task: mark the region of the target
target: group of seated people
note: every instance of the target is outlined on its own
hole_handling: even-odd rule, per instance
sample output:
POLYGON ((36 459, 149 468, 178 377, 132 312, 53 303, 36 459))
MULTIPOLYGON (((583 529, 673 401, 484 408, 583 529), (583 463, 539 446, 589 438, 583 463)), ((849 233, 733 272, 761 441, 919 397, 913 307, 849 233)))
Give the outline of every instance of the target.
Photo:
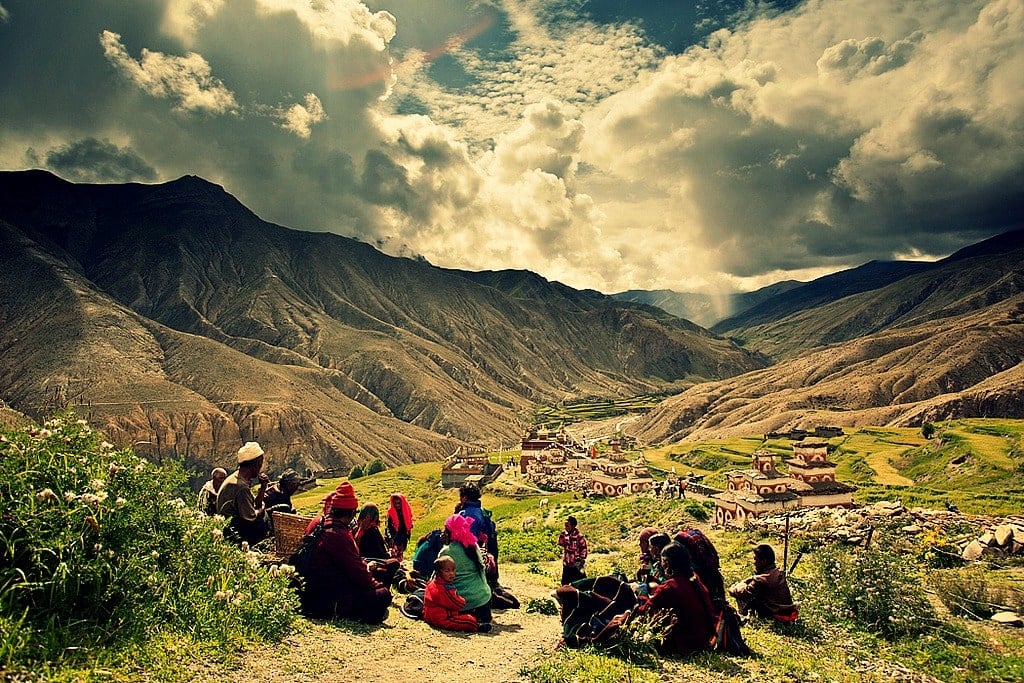
POLYGON ((271 512, 295 513, 291 498, 303 484, 301 476, 292 469, 285 470, 276 482, 272 483, 263 471, 264 451, 257 442, 246 442, 237 452, 237 470, 229 475, 223 468, 217 467, 211 473, 211 479, 204 484, 199 493, 198 506, 200 511, 211 516, 218 514, 228 519, 228 526, 225 531, 232 539, 253 546, 268 537, 272 531, 271 512), (253 495, 252 488, 255 482, 260 483, 257 492, 253 495))
MULTIPOLYGON (((442 528, 424 535, 416 545, 410 572, 402 564, 414 523, 409 505, 403 494, 392 494, 386 517, 387 536, 381 531, 381 510, 373 503, 360 507, 352 484, 346 480, 324 499, 322 513, 311 521, 305 533, 316 536, 300 592, 301 610, 309 617, 351 619, 372 624, 383 623, 392 603, 392 586, 405 593, 422 590, 424 620, 438 628, 470 632, 490 632, 493 608, 518 607, 518 603, 499 583, 497 532, 489 512, 481 506, 479 488, 470 483, 460 488, 460 501, 442 528)), ((667 625, 659 650, 663 655, 686 655, 703 650, 729 647, 744 651, 737 616, 725 596, 734 597, 740 614, 789 622, 798 617, 783 570, 776 567, 773 547, 763 544, 753 548, 755 575, 726 589, 715 548, 700 530, 686 527, 673 536, 648 527, 639 534, 639 567, 633 581, 620 574, 580 579, 557 588, 565 645, 606 642, 623 625, 635 619, 657 620, 667 625)), ((271 509, 294 512, 290 498, 302 483, 297 474, 289 470, 273 486, 262 472, 264 452, 257 442, 248 442, 238 450, 238 470, 230 475, 218 468, 200 494, 200 507, 230 518, 229 527, 238 540, 254 544, 269 534, 271 509), (255 495, 251 490, 255 481, 260 483, 255 495)))
POLYGON ((599 644, 609 642, 625 624, 641 619, 663 625, 664 631, 657 650, 664 656, 684 656, 705 650, 718 649, 740 654, 749 653, 739 632, 740 619, 726 599, 727 594, 735 599, 739 613, 785 622, 796 620, 798 613, 783 572, 775 564, 774 550, 767 543, 756 546, 753 551, 755 575, 726 588, 720 569, 717 551, 704 534, 696 528, 685 528, 672 537, 653 528, 646 528, 639 535, 640 554, 638 571, 633 581, 622 575, 611 575, 582 579, 560 587, 555 594, 561 608, 564 644, 575 647, 588 643, 599 644))
POLYGON ((400 494, 393 494, 388 513, 388 546, 380 530, 380 512, 375 504, 367 504, 360 509, 351 482, 345 481, 326 497, 322 514, 309 524, 307 535, 322 524, 321 534, 315 545, 300 595, 301 609, 306 616, 317 618, 346 618, 377 625, 385 620, 393 599, 391 587, 403 593, 422 591, 422 619, 439 628, 469 632, 490 632, 495 592, 503 594, 496 582, 497 572, 496 553, 487 552, 488 545, 496 549, 495 530, 487 512, 479 506, 479 489, 474 486, 462 488, 459 511, 447 518, 442 529, 425 535, 418 543, 411 570, 406 571, 402 558, 413 526, 408 501, 400 494))

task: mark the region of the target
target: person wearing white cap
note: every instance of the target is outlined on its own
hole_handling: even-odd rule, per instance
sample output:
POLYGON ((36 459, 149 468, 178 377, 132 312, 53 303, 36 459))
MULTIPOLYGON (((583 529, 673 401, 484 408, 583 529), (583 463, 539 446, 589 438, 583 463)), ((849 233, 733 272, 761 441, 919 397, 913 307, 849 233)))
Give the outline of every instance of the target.
POLYGON ((245 443, 237 452, 238 469, 226 478, 217 495, 217 510, 219 514, 230 519, 228 527, 225 531, 240 542, 245 541, 252 545, 266 538, 270 532, 270 526, 263 502, 269 478, 262 470, 264 462, 264 451, 257 442, 251 441, 245 443), (252 492, 253 479, 258 479, 261 484, 255 497, 252 492))

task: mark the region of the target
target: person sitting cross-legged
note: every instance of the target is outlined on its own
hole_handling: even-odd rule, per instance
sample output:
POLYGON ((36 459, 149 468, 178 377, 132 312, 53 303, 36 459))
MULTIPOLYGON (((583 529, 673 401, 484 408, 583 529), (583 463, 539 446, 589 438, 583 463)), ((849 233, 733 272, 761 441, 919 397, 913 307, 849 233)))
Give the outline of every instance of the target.
POLYGON ((760 544, 753 549, 754 575, 731 586, 727 591, 736 600, 738 610, 741 615, 755 614, 759 617, 784 622, 792 622, 798 618, 798 610, 794 604, 785 573, 776 566, 776 558, 774 550, 770 545, 760 544))
POLYGON ((313 551, 301 596, 301 610, 307 617, 324 618, 347 618, 370 624, 381 624, 386 619, 392 596, 388 588, 373 578, 367 565, 360 556, 350 528, 358 503, 351 483, 343 482, 329 499, 329 513, 324 520, 324 529, 313 551))

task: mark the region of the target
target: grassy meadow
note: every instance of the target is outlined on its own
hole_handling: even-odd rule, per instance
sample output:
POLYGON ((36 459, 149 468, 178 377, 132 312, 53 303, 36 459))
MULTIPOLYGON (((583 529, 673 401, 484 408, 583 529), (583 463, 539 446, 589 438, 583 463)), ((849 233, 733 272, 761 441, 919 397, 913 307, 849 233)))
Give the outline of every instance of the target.
MULTIPOLYGON (((116 451, 78 421, 68 418, 46 429, 6 433, 0 443, 7 468, 7 516, 31 521, 44 513, 47 524, 26 535, 5 522, 0 528, 5 555, 34 572, 30 591, 10 568, 1 566, 0 673, 10 680, 187 680, 189 666, 241 657, 256 643, 284 638, 296 619, 293 602, 283 602, 273 630, 254 632, 246 623, 258 602, 239 592, 240 578, 264 595, 281 590, 286 582, 244 553, 217 540, 216 528, 183 512, 195 503, 181 488, 185 473, 157 469, 126 451, 116 451), (155 507, 143 482, 161 480, 158 496, 168 504, 155 507), (41 610, 50 595, 65 595, 66 609, 41 610), (82 648, 84 610, 100 627, 87 630, 88 647, 82 648), (115 618, 122 631, 102 625, 115 618), (119 595, 115 606, 103 597, 119 595)), ((985 618, 1000 607, 1024 612, 1024 558, 989 559, 968 566, 931 552, 952 542, 940 528, 914 537, 882 524, 869 551, 829 545, 812 536, 792 540, 806 554, 790 579, 802 616, 793 626, 750 622, 742 631, 755 656, 746 659, 711 653, 682 662, 654 658, 638 634, 626 633, 616 652, 554 649, 524 665, 522 677, 532 681, 1007 681, 1024 680, 1024 631, 991 625, 985 618)), ((830 440, 840 479, 858 485, 857 501, 890 500, 942 509, 950 503, 966 513, 1005 515, 1024 512, 1024 420, 962 420, 937 424, 929 440, 918 429, 864 428, 830 440)), ((567 515, 576 515, 592 549, 587 573, 635 572, 638 530, 651 525, 673 532, 688 523, 703 527, 718 548, 727 584, 751 574, 751 546, 768 541, 781 551, 784 540, 750 531, 708 528, 711 501, 656 499, 648 495, 611 499, 541 491, 513 471, 486 488, 483 501, 498 523, 501 564, 547 588, 558 585, 561 557, 555 541, 567 515)), ((405 493, 415 514, 414 538, 440 526, 457 503, 457 491, 440 489, 440 463, 421 463, 359 477, 352 482, 361 503, 374 502, 384 510, 391 492, 405 493)), ((648 449, 643 453, 658 478, 672 471, 702 473, 710 486, 722 486, 727 470, 745 467, 753 450, 766 446, 785 458, 792 450, 788 439, 763 442, 758 436, 648 449)), ((294 497, 301 512, 315 513, 337 478, 294 497)))

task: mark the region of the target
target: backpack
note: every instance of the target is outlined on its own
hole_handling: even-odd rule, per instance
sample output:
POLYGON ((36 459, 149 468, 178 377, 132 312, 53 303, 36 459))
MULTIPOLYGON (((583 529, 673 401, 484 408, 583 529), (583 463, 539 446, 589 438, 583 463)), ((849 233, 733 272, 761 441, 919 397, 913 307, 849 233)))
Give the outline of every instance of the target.
POLYGON ((295 567, 296 571, 299 575, 304 577, 308 576, 310 566, 314 551, 325 529, 325 524, 322 516, 309 534, 304 535, 297 550, 289 557, 289 564, 295 567))
POLYGON ((414 570, 423 576, 428 578, 433 571, 433 564, 439 553, 442 546, 441 533, 439 530, 433 530, 421 539, 414 552, 412 560, 414 570))
POLYGON ((739 617, 735 610, 727 604, 721 611, 716 627, 715 649, 719 651, 740 656, 749 656, 753 654, 742 638, 739 617))

